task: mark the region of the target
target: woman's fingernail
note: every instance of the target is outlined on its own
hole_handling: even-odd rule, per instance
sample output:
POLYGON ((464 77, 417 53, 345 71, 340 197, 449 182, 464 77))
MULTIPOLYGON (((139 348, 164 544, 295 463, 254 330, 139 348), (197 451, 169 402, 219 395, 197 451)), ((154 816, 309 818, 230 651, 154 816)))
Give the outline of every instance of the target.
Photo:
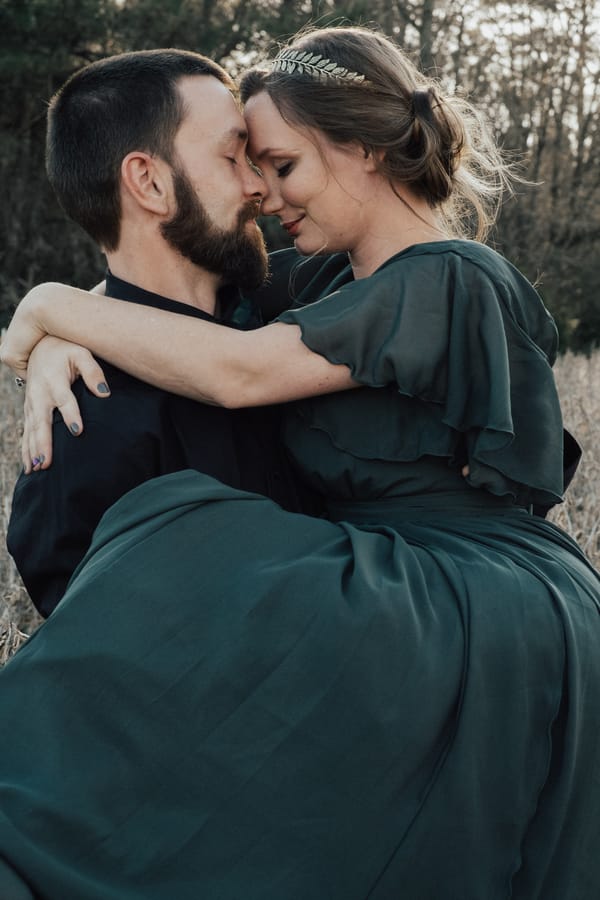
POLYGON ((44 454, 40 454, 38 458, 39 463, 40 465, 44 463, 45 459, 45 455, 44 454))
POLYGON ((77 423, 71 423, 69 427, 70 430, 72 434, 76 435, 78 434, 80 429, 77 423))
POLYGON ((104 382, 102 382, 97 385, 97 389, 99 393, 103 394, 107 394, 111 392, 110 391, 108 385, 104 382))
POLYGON ((35 467, 40 463, 40 459, 38 457, 34 457, 32 460, 32 466, 35 467))

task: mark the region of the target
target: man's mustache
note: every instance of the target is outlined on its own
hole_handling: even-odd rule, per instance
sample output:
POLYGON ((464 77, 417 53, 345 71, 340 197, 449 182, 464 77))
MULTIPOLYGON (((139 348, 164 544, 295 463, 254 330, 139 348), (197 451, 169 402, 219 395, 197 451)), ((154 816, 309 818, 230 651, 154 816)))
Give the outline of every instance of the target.
POLYGON ((238 220, 241 225, 248 221, 255 219, 259 216, 260 212, 261 201, 252 200, 245 203, 238 215, 238 220))

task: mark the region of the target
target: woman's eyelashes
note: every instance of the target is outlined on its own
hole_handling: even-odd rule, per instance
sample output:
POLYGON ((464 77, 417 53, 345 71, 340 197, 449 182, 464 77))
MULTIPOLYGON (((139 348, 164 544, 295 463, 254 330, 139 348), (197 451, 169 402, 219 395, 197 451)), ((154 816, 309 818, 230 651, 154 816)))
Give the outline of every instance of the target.
POLYGON ((279 178, 283 178, 287 176, 291 171, 293 166, 292 162, 288 162, 280 166, 275 166, 275 170, 279 178))

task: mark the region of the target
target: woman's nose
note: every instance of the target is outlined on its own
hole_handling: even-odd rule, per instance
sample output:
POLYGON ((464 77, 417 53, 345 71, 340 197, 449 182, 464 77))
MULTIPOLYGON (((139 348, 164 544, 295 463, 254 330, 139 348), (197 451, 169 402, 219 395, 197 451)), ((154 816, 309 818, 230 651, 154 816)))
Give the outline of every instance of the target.
POLYGON ((264 215, 276 215, 281 209, 283 205, 280 193, 277 186, 273 184, 271 180, 263 176, 263 198, 261 206, 261 213, 264 215))

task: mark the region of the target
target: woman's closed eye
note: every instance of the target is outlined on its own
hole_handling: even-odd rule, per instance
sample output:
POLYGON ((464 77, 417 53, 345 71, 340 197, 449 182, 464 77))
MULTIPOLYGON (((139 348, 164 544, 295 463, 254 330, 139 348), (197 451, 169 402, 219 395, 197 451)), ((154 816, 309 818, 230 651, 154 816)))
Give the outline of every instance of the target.
POLYGON ((278 167, 275 167, 278 178, 285 178, 291 171, 293 166, 292 162, 288 162, 278 167))

